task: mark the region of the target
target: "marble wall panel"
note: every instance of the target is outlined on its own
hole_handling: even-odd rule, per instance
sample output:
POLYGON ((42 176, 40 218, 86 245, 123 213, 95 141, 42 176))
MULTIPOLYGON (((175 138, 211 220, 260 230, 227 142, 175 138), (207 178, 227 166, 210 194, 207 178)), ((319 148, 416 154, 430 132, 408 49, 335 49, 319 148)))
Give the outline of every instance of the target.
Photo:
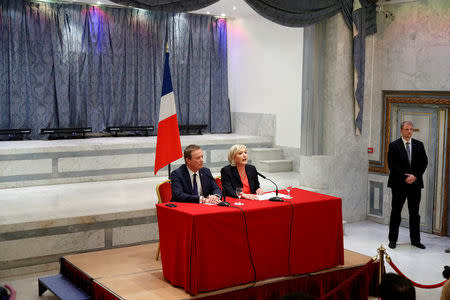
POLYGON ((93 249, 104 248, 104 230, 92 230, 94 231, 81 232, 39 237, 33 238, 2 241, 0 243, 0 261, 6 261, 22 259, 43 256, 93 249))
POLYGON ((330 156, 314 155, 316 156, 300 156, 300 185, 308 187, 315 189, 328 189, 329 180, 328 176, 331 160, 334 159, 330 156))
MULTIPOLYGON (((143 178, 147 177, 154 176, 153 170, 152 172, 147 172, 125 173, 118 172, 117 174, 108 174, 75 176, 68 177, 54 178, 50 177, 50 178, 34 180, 20 180, 5 182, 0 182, 0 189, 9 188, 14 188, 32 186, 46 185, 61 184, 74 183, 85 182, 98 181, 117 180, 124 179, 143 178)), ((163 174, 161 170, 157 175, 163 174)))
POLYGON ((5 176, 9 176, 37 174, 41 174, 52 173, 52 159, 32 159, 28 160, 10 160, 0 161, 0 177, 5 176))
MULTIPOLYGON (((330 158, 325 171, 328 177, 328 193, 335 196, 342 198, 343 218, 347 221, 356 221, 366 219, 368 172, 368 158, 367 153, 368 135, 357 136, 355 132, 354 115, 353 80, 352 55, 352 35, 345 24, 342 15, 339 14, 327 20, 325 37, 326 41, 326 77, 323 83, 324 93, 324 149, 323 153, 330 158)), ((301 161, 300 168, 301 173, 303 167, 301 161)))
POLYGON ((112 238, 112 242, 113 246, 117 246, 137 243, 151 241, 159 240, 159 236, 158 225, 156 222, 151 224, 145 224, 115 228, 113 228, 112 238))
POLYGON ((292 170, 296 172, 299 172, 300 170, 300 148, 290 147, 280 147, 283 149, 284 159, 293 161, 292 170))
POLYGON ((229 150, 227 149, 221 149, 219 150, 211 150, 210 153, 210 161, 213 162, 226 162, 229 160, 227 159, 229 150))
POLYGON ((418 50, 416 54, 417 68, 420 72, 415 70, 415 80, 417 83, 417 89, 422 90, 449 90, 450 86, 449 84, 450 78, 450 59, 436 59, 436 57, 447 57, 450 52, 450 45, 433 45, 431 46, 424 46, 418 50))
POLYGON ((154 154, 153 153, 149 154, 136 154, 114 155, 96 156, 78 157, 58 158, 58 172, 72 172, 94 170, 112 169, 125 168, 132 168, 148 166, 153 166, 154 162, 154 154))
POLYGON ((370 206, 371 199, 369 199, 369 204, 367 208, 368 219, 369 219, 378 223, 385 224, 389 224, 389 221, 391 209, 391 200, 392 198, 391 193, 391 189, 387 187, 387 183, 388 177, 387 175, 382 175, 374 173, 369 173, 369 180, 371 183, 368 188, 368 193, 370 198, 371 188, 377 186, 382 193, 381 195, 377 195, 375 201, 379 202, 379 196, 382 199, 380 208, 378 203, 376 209, 379 209, 382 213, 382 215, 379 215, 371 213, 371 204, 370 206))
POLYGON ((275 136, 276 132, 276 119, 275 114, 253 113, 236 112, 232 112, 231 115, 232 123, 232 127, 233 133, 237 133, 241 134, 263 136, 275 136))

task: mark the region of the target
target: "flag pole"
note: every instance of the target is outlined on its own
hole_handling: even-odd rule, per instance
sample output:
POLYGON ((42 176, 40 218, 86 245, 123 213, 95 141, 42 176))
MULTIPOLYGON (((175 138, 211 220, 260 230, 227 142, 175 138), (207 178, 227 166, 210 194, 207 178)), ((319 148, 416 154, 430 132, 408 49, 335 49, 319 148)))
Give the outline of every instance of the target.
POLYGON ((155 154, 154 175, 162 168, 168 165, 168 176, 170 179, 170 163, 175 161, 183 157, 176 111, 175 99, 171 80, 169 62, 169 54, 166 53, 164 65, 164 75, 161 95, 161 99, 158 128, 155 154))

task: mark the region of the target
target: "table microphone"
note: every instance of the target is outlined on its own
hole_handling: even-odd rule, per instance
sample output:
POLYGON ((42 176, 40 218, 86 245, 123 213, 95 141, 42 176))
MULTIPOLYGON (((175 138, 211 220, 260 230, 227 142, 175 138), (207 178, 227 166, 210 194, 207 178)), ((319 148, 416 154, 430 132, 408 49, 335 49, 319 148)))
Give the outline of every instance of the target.
POLYGON ((276 188, 276 196, 270 198, 269 201, 284 202, 284 200, 280 197, 278 197, 278 187, 276 183, 270 179, 263 175, 257 171, 257 175, 258 175, 264 179, 268 180, 274 184, 276 188))
POLYGON ((222 201, 217 204, 219 206, 231 206, 231 204, 230 203, 226 201, 226 197, 224 193, 223 194, 222 201))
MULTIPOLYGON (((220 198, 223 200, 216 205, 220 206, 228 206, 232 205, 230 203, 226 201, 226 197, 224 192, 222 189, 222 196, 220 198)), ((210 175, 211 174, 206 173, 203 175, 207 175, 206 176, 214 181, 215 181, 215 178, 210 175)), ((218 196, 217 194, 216 196, 218 196)))

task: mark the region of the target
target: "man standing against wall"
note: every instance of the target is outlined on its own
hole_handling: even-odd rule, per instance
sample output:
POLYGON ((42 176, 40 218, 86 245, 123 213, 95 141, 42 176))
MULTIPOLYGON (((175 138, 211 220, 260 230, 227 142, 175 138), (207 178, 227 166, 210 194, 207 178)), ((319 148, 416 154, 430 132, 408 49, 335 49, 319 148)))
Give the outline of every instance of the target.
POLYGON ((409 121, 403 121, 400 129, 402 137, 390 143, 388 153, 388 164, 390 171, 388 182, 388 186, 392 191, 392 209, 390 218, 389 233, 389 247, 393 249, 396 247, 401 219, 401 212, 406 199, 408 199, 409 223, 411 245, 424 250, 425 246, 420 241, 420 223, 419 208, 421 196, 421 190, 424 186, 422 176, 426 169, 428 161, 424 146, 422 142, 411 138, 413 133, 413 124, 409 121))

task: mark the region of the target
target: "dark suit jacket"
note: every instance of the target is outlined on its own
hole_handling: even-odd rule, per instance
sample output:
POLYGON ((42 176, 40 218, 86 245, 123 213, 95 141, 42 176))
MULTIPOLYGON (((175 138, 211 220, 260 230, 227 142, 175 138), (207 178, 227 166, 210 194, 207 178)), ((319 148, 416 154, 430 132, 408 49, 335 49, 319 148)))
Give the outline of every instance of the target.
MULTIPOLYGON (((184 202, 199 203, 199 196, 192 195, 192 186, 187 166, 184 164, 172 172, 171 175, 172 201, 177 202, 184 202)), ((200 178, 203 194, 205 196, 217 194, 220 198, 222 195, 221 190, 217 184, 212 176, 211 171, 207 168, 203 168, 198 171, 200 178)))
POLYGON ((411 150, 412 152, 411 163, 410 167, 405 147, 401 138, 389 143, 388 158, 388 164, 390 171, 388 182, 388 187, 395 188, 402 188, 415 187, 420 189, 423 188, 423 180, 422 176, 426 169, 428 163, 428 159, 424 147, 423 143, 415 139, 411 139, 411 150), (415 182, 410 185, 405 182, 406 177, 405 173, 413 174, 417 178, 415 182))
MULTIPOLYGON (((236 191, 236 187, 244 187, 240 177, 237 168, 233 166, 229 165, 221 168, 221 176, 222 184, 224 195, 233 197, 237 198, 236 191)), ((252 165, 246 164, 245 169, 251 191, 251 193, 256 193, 256 190, 261 187, 259 182, 256 168, 252 165)))

